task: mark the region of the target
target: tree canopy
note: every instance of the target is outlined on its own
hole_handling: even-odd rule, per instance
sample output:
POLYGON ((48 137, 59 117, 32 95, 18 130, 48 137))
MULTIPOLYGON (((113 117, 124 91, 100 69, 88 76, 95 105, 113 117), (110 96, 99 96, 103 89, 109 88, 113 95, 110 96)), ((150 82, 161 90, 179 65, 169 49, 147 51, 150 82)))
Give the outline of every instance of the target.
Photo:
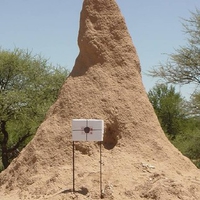
POLYGON ((67 70, 61 67, 55 67, 48 63, 48 61, 39 55, 32 55, 30 51, 17 49, 13 51, 4 50, 0 49, 0 143, 1 147, 0 151, 4 168, 8 166, 10 162, 16 155, 25 145, 25 141, 32 136, 43 119, 46 112, 56 99, 61 86, 66 78, 68 73, 67 70))
POLYGON ((191 12, 191 16, 188 20, 184 19, 183 23, 184 31, 187 35, 188 36, 187 40, 187 44, 185 46, 181 46, 177 49, 175 49, 175 53, 169 54, 169 58, 167 62, 165 63, 160 63, 160 64, 149 71, 149 75, 153 77, 155 77, 162 78, 165 82, 175 84, 188 84, 192 83, 199 84, 200 82, 200 10, 196 9, 196 12, 191 12))
POLYGON ((151 89, 148 93, 148 96, 151 103, 156 113, 160 123, 165 133, 172 139, 173 139, 177 136, 176 135, 180 133, 182 128, 182 123, 185 117, 185 111, 183 107, 184 103, 184 101, 180 94, 181 93, 175 92, 175 87, 171 86, 167 86, 163 84, 157 84, 156 86, 151 89))
POLYGON ((188 20, 184 18, 182 23, 187 39, 186 45, 180 47, 175 49, 175 53, 168 54, 168 60, 165 62, 160 64, 149 71, 149 75, 153 77, 160 78, 167 85, 161 84, 156 85, 153 89, 149 91, 148 95, 163 129, 170 140, 183 154, 187 156, 200 168, 200 122, 200 91, 198 87, 200 83, 200 10, 196 9, 196 12, 191 12, 191 16, 188 20), (192 93, 190 100, 186 101, 180 97, 180 93, 175 92, 175 88, 172 86, 168 87, 169 84, 177 84, 181 85, 188 84, 193 84, 197 86, 195 90, 190 93, 192 93))
POLYGON ((200 91, 197 90, 197 91, 192 94, 190 100, 188 107, 189 107, 189 111, 190 115, 194 117, 194 116, 199 118, 200 116, 200 91))

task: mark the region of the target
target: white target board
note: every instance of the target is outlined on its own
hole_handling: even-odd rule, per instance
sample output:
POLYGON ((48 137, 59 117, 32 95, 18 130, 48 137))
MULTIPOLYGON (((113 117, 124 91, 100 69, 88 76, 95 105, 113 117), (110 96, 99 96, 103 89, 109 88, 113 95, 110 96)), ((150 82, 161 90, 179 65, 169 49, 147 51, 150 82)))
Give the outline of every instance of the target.
POLYGON ((91 119, 73 119, 72 122, 72 140, 75 141, 103 141, 104 127, 104 122, 103 120, 91 119))

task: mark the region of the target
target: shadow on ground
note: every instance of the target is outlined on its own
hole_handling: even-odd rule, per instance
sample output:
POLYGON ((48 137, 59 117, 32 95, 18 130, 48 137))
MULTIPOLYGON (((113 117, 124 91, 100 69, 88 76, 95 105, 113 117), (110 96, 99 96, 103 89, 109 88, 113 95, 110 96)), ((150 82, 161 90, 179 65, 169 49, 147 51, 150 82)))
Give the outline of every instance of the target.
MULTIPOLYGON (((74 190, 76 191, 73 193, 78 193, 83 195, 87 195, 89 191, 88 190, 87 188, 83 187, 82 186, 80 190, 74 190)), ((61 192, 61 193, 65 194, 73 192, 72 189, 68 189, 61 192)))

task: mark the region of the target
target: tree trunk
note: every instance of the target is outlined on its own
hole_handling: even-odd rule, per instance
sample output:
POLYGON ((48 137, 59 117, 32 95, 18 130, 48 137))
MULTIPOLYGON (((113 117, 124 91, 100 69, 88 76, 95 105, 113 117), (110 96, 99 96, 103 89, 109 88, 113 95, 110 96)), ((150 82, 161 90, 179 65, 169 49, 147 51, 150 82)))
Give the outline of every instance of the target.
POLYGON ((2 163, 4 167, 5 170, 9 165, 9 160, 7 148, 8 138, 8 132, 6 130, 6 121, 2 120, 1 120, 0 124, 1 126, 0 133, 4 134, 3 135, 3 139, 1 143, 2 157, 2 163))

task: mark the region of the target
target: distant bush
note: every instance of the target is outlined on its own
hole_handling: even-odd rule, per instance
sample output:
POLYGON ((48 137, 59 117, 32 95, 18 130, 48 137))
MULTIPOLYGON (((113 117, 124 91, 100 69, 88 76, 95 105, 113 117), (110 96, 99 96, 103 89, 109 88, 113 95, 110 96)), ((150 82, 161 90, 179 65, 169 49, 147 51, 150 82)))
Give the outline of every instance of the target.
POLYGON ((187 156, 199 169, 200 167, 200 131, 197 127, 195 130, 193 130, 190 132, 183 134, 178 135, 175 140, 172 141, 172 142, 174 145, 176 147, 181 151, 183 155, 187 156))

